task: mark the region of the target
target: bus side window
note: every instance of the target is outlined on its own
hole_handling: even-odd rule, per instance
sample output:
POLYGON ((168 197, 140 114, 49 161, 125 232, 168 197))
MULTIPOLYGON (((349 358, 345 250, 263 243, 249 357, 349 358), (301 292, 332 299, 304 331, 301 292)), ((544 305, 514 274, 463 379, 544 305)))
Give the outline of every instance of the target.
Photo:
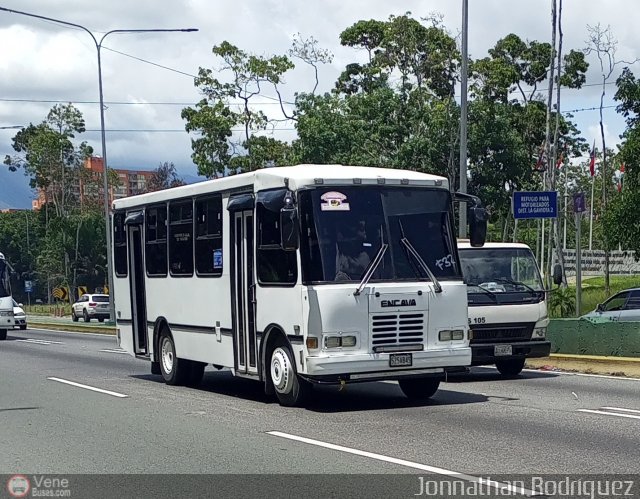
POLYGON ((146 208, 145 224, 146 228, 145 241, 146 246, 145 255, 145 263, 148 276, 161 276, 163 277, 167 275, 167 229, 166 225, 167 211, 166 204, 157 206, 146 208))
POLYGON ((193 259, 193 203, 191 199, 187 201, 182 201, 170 202, 169 207, 169 267, 171 275, 185 276, 189 276, 193 275, 194 264, 193 259))
POLYGON ((297 252, 281 250, 280 242, 279 212, 266 209, 262 204, 258 203, 256 207, 258 228, 257 270, 259 283, 266 285, 291 285, 297 283, 297 252))
POLYGON ((195 226, 195 268, 198 276, 214 276, 218 277, 222 275, 223 265, 222 222, 222 198, 220 194, 215 196, 204 198, 197 198, 195 204, 196 209, 195 226))
POLYGON ((127 246, 126 231, 124 223, 125 217, 125 213, 115 213, 113 218, 114 242, 114 263, 115 273, 117 277, 127 277, 128 272, 127 263, 127 246))

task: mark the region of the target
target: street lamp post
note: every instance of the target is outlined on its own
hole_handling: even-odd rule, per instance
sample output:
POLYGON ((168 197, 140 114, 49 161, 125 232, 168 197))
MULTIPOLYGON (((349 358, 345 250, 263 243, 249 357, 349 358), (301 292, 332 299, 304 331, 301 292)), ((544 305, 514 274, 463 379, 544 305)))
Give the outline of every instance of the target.
POLYGON ((171 32, 194 32, 199 30, 195 28, 171 29, 124 29, 112 30, 104 34, 99 41, 90 30, 81 25, 57 19, 39 15, 6 8, 0 6, 0 10, 16 14, 28 16, 82 29, 89 34, 94 42, 97 51, 99 90, 100 120, 101 124, 101 142, 103 169, 104 209, 107 252, 107 280, 109 292, 110 320, 113 323, 115 316, 114 297, 112 271, 111 236, 109 202, 108 179, 108 172, 106 148, 106 143, 103 90, 101 60, 101 50, 104 39, 111 34, 136 33, 171 32))

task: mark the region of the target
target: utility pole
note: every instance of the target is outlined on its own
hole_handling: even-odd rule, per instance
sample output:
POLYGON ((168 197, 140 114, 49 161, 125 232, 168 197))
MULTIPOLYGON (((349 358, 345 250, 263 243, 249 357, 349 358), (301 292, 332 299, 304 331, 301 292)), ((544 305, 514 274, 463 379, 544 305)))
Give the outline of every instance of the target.
MULTIPOLYGON (((461 106, 460 129, 460 163, 459 168, 460 186, 459 191, 463 193, 467 193, 467 94, 468 90, 467 86, 468 74, 468 0, 462 0, 462 54, 461 77, 461 106)), ((467 234, 467 203, 461 202, 459 206, 459 238, 466 238, 467 234)))

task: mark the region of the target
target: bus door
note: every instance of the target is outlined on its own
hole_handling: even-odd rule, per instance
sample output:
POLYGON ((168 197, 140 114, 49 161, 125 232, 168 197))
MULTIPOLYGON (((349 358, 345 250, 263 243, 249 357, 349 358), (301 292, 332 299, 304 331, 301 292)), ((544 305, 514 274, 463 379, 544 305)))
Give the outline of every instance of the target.
POLYGON ((134 347, 134 353, 137 355, 146 355, 148 352, 147 340, 148 336, 147 330, 145 289, 144 276, 143 243, 142 233, 143 225, 143 216, 142 212, 135 212, 128 215, 125 221, 127 229, 127 234, 129 253, 129 275, 130 293, 134 347))
POLYGON ((232 308, 234 327, 236 372, 240 373, 258 374, 255 312, 256 312, 255 249, 253 195, 245 194, 230 198, 228 208, 230 212, 232 268, 231 274, 232 286, 232 308))

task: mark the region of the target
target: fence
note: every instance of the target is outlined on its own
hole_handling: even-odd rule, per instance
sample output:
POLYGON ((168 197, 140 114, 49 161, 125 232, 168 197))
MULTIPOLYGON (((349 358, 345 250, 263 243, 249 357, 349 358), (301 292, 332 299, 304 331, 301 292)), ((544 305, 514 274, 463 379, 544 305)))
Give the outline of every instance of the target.
MULTIPOLYGON (((610 273, 616 275, 631 275, 640 274, 640 261, 635 261, 635 252, 631 251, 610 251, 609 258, 610 273)), ((604 272, 604 260, 605 252, 601 250, 581 250, 582 275, 602 275, 604 272)), ((564 250, 565 269, 568 276, 574 276, 576 272, 576 250, 564 250)))
POLYGON ((551 343, 551 353, 626 357, 640 357, 640 322, 611 322, 595 323, 582 319, 555 319, 550 321, 547 335, 551 343))

